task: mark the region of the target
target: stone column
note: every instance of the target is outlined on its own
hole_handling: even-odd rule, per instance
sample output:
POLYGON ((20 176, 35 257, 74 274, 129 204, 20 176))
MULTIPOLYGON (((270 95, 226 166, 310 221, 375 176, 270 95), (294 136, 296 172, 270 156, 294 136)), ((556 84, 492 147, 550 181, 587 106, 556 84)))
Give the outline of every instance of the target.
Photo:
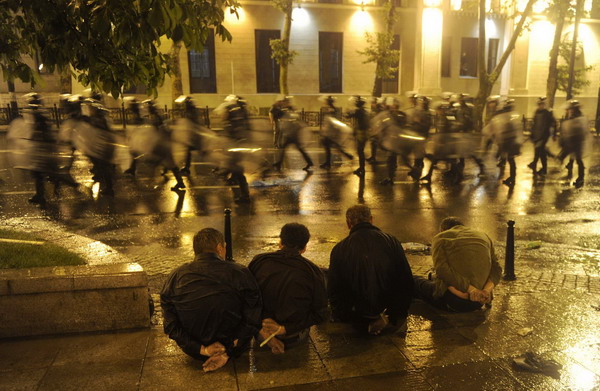
POLYGON ((443 11, 440 9, 441 1, 437 0, 424 0, 424 6, 419 6, 420 24, 420 49, 417 60, 418 74, 417 85, 416 85, 418 93, 428 95, 437 95, 441 93, 441 60, 443 21, 443 11))

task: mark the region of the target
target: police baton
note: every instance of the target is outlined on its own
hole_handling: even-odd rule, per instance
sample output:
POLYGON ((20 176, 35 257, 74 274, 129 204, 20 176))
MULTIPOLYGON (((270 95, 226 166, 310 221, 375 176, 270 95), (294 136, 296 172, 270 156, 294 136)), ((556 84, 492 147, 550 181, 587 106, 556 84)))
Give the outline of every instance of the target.
POLYGON ((231 210, 227 208, 224 211, 224 232, 226 247, 226 261, 233 261, 232 239, 231 224, 231 210))

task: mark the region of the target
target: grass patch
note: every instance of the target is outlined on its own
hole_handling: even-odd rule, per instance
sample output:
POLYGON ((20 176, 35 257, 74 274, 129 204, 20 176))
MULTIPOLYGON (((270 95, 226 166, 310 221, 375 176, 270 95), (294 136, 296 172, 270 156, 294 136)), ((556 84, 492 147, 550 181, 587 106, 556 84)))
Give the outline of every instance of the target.
MULTIPOLYGON (((0 269, 24 268, 54 266, 63 266, 82 265, 86 264, 85 260, 80 256, 52 243, 46 242, 40 245, 34 244, 0 242, 0 269)), ((5 229, 0 229, 0 239, 9 239, 35 241, 40 241, 41 239, 27 233, 5 229)))

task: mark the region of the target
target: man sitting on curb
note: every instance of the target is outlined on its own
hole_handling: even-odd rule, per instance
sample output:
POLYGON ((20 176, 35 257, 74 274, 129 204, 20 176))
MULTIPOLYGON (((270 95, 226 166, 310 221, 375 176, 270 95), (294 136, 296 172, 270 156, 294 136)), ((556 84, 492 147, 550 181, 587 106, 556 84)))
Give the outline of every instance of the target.
POLYGON ((283 226, 280 233, 280 251, 257 255, 248 266, 258 282, 263 297, 263 320, 260 338, 263 342, 275 333, 276 337, 270 339, 267 343, 274 354, 284 353, 285 349, 292 347, 306 340, 311 326, 322 323, 327 317, 327 297, 324 276, 320 269, 310 261, 302 256, 306 249, 310 236, 309 230, 303 225, 296 223, 290 223, 283 226))
POLYGON ((350 231, 349 235, 332 249, 328 277, 328 293, 334 320, 353 323, 359 330, 376 336, 390 324, 397 328, 405 328, 408 311, 413 294, 413 282, 412 273, 401 244, 396 238, 383 232, 372 224, 373 220, 370 209, 363 205, 355 205, 346 211, 346 222, 350 231))
POLYGON ((243 352, 260 328, 261 301, 259 288, 253 276, 247 268, 232 262, 224 261, 225 251, 224 237, 218 230, 206 228, 195 234, 193 242, 195 257, 194 261, 180 266, 170 274, 161 292, 161 302, 164 319, 164 330, 180 347, 186 354, 203 361, 203 371, 213 371, 225 365, 230 357, 235 357, 243 352))
POLYGON ((440 231, 433 239, 432 248, 432 255, 435 274, 431 280, 414 276, 416 296, 439 308, 456 312, 467 312, 481 309, 482 305, 491 303, 493 296, 493 288, 499 281, 502 270, 496 258, 492 241, 486 234, 464 226, 462 222, 456 217, 448 217, 441 222, 440 231))

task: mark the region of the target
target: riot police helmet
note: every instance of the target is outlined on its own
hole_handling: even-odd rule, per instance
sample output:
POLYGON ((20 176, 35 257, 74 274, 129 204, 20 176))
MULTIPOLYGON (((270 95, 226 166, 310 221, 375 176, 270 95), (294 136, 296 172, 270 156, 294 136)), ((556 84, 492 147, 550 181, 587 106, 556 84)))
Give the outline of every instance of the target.
POLYGON ((38 93, 34 92, 32 92, 23 96, 23 97, 27 103, 27 105, 31 108, 38 108, 42 106, 42 102, 41 97, 38 93))

